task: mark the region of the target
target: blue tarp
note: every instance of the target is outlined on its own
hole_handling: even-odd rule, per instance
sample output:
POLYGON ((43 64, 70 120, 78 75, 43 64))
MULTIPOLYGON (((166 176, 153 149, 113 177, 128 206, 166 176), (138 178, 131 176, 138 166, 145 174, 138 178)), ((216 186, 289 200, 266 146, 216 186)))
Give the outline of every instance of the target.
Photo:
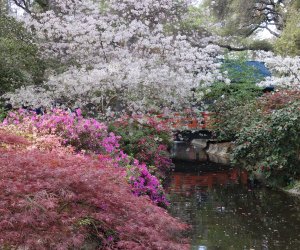
POLYGON ((228 72, 228 76, 232 82, 236 82, 249 81, 256 83, 261 81, 266 77, 272 76, 271 75, 271 73, 267 67, 266 67, 264 62, 258 61, 247 61, 243 62, 235 60, 222 60, 222 67, 223 71, 227 71, 228 72))
POLYGON ((255 68, 258 72, 260 76, 265 77, 270 77, 271 75, 271 73, 267 67, 266 67, 264 62, 256 61, 246 61, 246 64, 249 66, 251 66, 255 68))

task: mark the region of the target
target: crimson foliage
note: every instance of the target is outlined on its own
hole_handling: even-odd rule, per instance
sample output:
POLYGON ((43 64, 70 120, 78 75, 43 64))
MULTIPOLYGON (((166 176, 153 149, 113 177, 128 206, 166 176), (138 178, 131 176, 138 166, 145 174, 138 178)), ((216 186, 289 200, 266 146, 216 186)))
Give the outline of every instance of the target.
POLYGON ((24 138, 16 135, 10 134, 9 134, 4 130, 0 129, 0 144, 18 145, 29 145, 29 142, 24 138))
POLYGON ((283 89, 279 91, 274 93, 268 93, 264 95, 258 100, 258 104, 261 109, 266 112, 271 112, 274 110, 282 109, 282 108, 290 106, 293 103, 300 100, 300 91, 298 90, 287 90, 283 89))
MULTIPOLYGON (((69 113, 63 110, 55 109, 42 116, 21 109, 17 112, 10 112, 4 121, 0 126, 3 130, 9 131, 21 132, 34 144, 33 147, 45 150, 54 150, 59 154, 63 154, 75 150, 79 152, 87 152, 92 155, 100 153, 98 160, 113 162, 115 167, 129 167, 132 171, 128 171, 127 176, 129 180, 133 187, 133 192, 137 195, 148 195, 154 202, 160 206, 165 207, 169 205, 159 181, 156 177, 152 176, 153 172, 156 173, 157 171, 150 172, 146 167, 131 159, 119 149, 119 137, 114 135, 114 133, 108 133, 106 126, 94 119, 84 118, 81 114, 81 112, 78 108, 75 113, 69 113), (134 176, 128 176, 129 175, 134 173, 134 176)), ((155 152, 157 165, 160 171, 166 164, 166 170, 170 164, 170 159, 163 156, 166 149, 162 144, 155 152)), ((160 125, 157 124, 159 130, 160 125)), ((11 147, 13 145, 5 145, 11 147)), ((152 153, 151 149, 149 152, 152 153)))
POLYGON ((168 215, 165 210, 156 206, 146 197, 139 197, 132 195, 130 187, 122 175, 124 170, 106 165, 98 160, 87 156, 66 154, 58 156, 56 153, 36 150, 8 150, 1 146, 5 143, 23 143, 23 138, 15 136, 8 136, 0 133, 0 249, 6 249, 22 247, 30 249, 78 249, 88 246, 93 249, 190 249, 187 243, 179 236, 182 230, 187 229, 185 225, 168 215))

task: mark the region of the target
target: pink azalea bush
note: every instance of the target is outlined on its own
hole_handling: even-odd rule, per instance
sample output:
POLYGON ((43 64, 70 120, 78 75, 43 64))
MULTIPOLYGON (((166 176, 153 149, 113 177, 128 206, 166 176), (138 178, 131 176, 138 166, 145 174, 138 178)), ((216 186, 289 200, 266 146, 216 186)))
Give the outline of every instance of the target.
POLYGON ((119 138, 112 133, 108 133, 106 125, 91 118, 84 118, 81 113, 80 109, 77 109, 75 113, 72 113, 58 109, 55 109, 50 112, 43 115, 38 115, 34 112, 20 109, 18 112, 10 112, 4 121, 4 125, 13 124, 18 125, 18 129, 35 132, 41 134, 54 134, 59 136, 64 139, 63 143, 66 145, 72 145, 77 151, 84 150, 97 153, 104 152, 108 152, 110 153, 114 151, 119 147, 118 140, 119 138))
POLYGON ((0 237, 0 249, 61 249, 80 249, 84 248, 95 249, 189 249, 189 244, 179 235, 188 227, 167 214, 165 210, 154 205, 147 196, 139 196, 132 195, 132 188, 124 178, 125 169, 113 167, 108 155, 103 155, 100 160, 94 155, 87 155, 70 153, 58 154, 55 148, 49 149, 41 149, 29 147, 36 142, 16 134, 10 130, 0 129, 0 136, 0 237))
POLYGON ((132 185, 133 189, 133 193, 137 196, 146 195, 148 195, 152 201, 158 205, 163 207, 167 207, 169 205, 169 201, 166 198, 164 194, 164 190, 158 178, 150 173, 147 167, 144 163, 139 163, 139 161, 135 159, 131 164, 126 166, 127 171, 127 175, 128 182, 132 185))
POLYGON ((109 164, 116 167, 120 167, 126 169, 126 173, 123 174, 132 187, 132 193, 137 196, 141 196, 148 195, 152 201, 159 206, 164 207, 169 206, 169 202, 166 197, 165 193, 160 181, 156 176, 151 174, 147 166, 143 163, 141 163, 137 160, 131 157, 130 157, 121 150, 120 150, 119 154, 112 158, 112 156, 107 154, 103 155, 103 154, 98 155, 98 159, 105 164, 109 164))
POLYGON ((119 143, 120 137, 111 132, 109 133, 105 124, 101 123, 94 119, 84 118, 79 109, 75 113, 71 113, 57 109, 40 116, 33 112, 29 112, 25 110, 20 110, 17 112, 10 112, 2 124, 2 128, 28 137, 32 143, 31 148, 41 149, 50 151, 54 149, 59 154, 67 152, 87 152, 93 154, 98 154, 98 159, 104 163, 111 165, 115 167, 120 167, 130 169, 126 174, 128 182, 132 185, 132 192, 136 195, 148 195, 155 204, 165 207, 169 204, 165 196, 164 191, 159 181, 142 162, 142 164, 135 160, 119 149, 119 143))

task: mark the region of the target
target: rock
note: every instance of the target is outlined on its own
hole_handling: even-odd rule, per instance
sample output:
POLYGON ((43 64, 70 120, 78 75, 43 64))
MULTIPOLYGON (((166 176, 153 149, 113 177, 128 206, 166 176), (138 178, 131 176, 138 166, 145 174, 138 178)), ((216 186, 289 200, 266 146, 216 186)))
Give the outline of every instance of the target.
POLYGON ((194 139, 193 141, 192 139, 192 143, 191 141, 192 145, 193 145, 198 149, 200 150, 205 149, 208 145, 208 143, 209 139, 194 139))
POLYGON ((211 159, 211 155, 214 156, 216 156, 228 159, 229 161, 230 157, 230 152, 232 148, 232 143, 230 142, 225 142, 223 143, 209 143, 207 153, 210 157, 211 159))

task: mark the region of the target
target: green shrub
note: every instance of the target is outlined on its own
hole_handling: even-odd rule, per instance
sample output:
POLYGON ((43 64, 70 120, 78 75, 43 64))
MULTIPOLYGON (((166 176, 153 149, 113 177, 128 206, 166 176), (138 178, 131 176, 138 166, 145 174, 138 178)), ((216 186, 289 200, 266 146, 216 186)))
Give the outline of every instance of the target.
POLYGON ((228 56, 222 61, 221 70, 226 77, 232 82, 229 85, 224 82, 217 82, 208 87, 197 89, 196 95, 201 96, 202 101, 204 104, 205 109, 214 113, 212 121, 215 123, 209 125, 217 132, 219 140, 224 140, 228 141, 235 140, 237 134, 243 126, 247 125, 248 119, 253 119, 256 114, 255 110, 256 108, 255 100, 263 94, 262 88, 256 85, 256 82, 262 81, 262 75, 257 68, 251 65, 247 64, 247 58, 243 54, 233 59, 228 56))
POLYGON ((262 88, 255 85, 256 84, 245 82, 239 83, 225 84, 221 82, 217 83, 216 83, 209 88, 209 90, 206 90, 204 97, 204 101, 205 101, 212 104, 208 106, 208 110, 215 111, 215 104, 219 102, 223 102, 227 100, 234 100, 237 104, 242 103, 249 100, 252 100, 262 95, 262 88))
POLYGON ((166 175, 170 170, 172 165, 171 157, 168 149, 171 144, 172 136, 170 128, 157 118, 144 116, 125 116, 120 118, 109 126, 110 131, 121 137, 119 141, 121 149, 127 154, 144 163, 148 166, 150 172, 160 179, 165 179, 166 175))
POLYGON ((252 173, 258 174, 272 182, 278 184, 285 185, 292 181, 296 177, 300 174, 299 162, 300 146, 300 103, 299 102, 290 103, 282 108, 273 110, 272 112, 266 113, 266 112, 261 115, 260 120, 250 120, 248 126, 244 126, 238 135, 235 144, 236 146, 233 151, 233 155, 234 163, 249 170, 252 173))
POLYGON ((247 82, 243 83, 234 83, 227 85, 223 83, 217 83, 210 87, 210 91, 206 91, 204 98, 204 102, 208 103, 207 109, 214 113, 213 118, 214 124, 211 124, 212 128, 217 132, 219 140, 225 140, 230 141, 235 139, 236 135, 243 126, 248 125, 244 123, 249 122, 249 119, 253 119, 256 115, 255 109, 257 109, 255 101, 257 98, 263 94, 262 89, 254 84, 252 83, 247 82))
POLYGON ((255 100, 247 100, 238 102, 233 98, 231 98, 215 103, 214 110, 213 121, 215 121, 213 125, 212 124, 213 129, 217 132, 219 141, 234 141, 237 137, 238 134, 243 127, 249 126, 249 123, 255 120, 260 120, 260 116, 261 116, 260 112, 257 112, 257 105, 255 100))

